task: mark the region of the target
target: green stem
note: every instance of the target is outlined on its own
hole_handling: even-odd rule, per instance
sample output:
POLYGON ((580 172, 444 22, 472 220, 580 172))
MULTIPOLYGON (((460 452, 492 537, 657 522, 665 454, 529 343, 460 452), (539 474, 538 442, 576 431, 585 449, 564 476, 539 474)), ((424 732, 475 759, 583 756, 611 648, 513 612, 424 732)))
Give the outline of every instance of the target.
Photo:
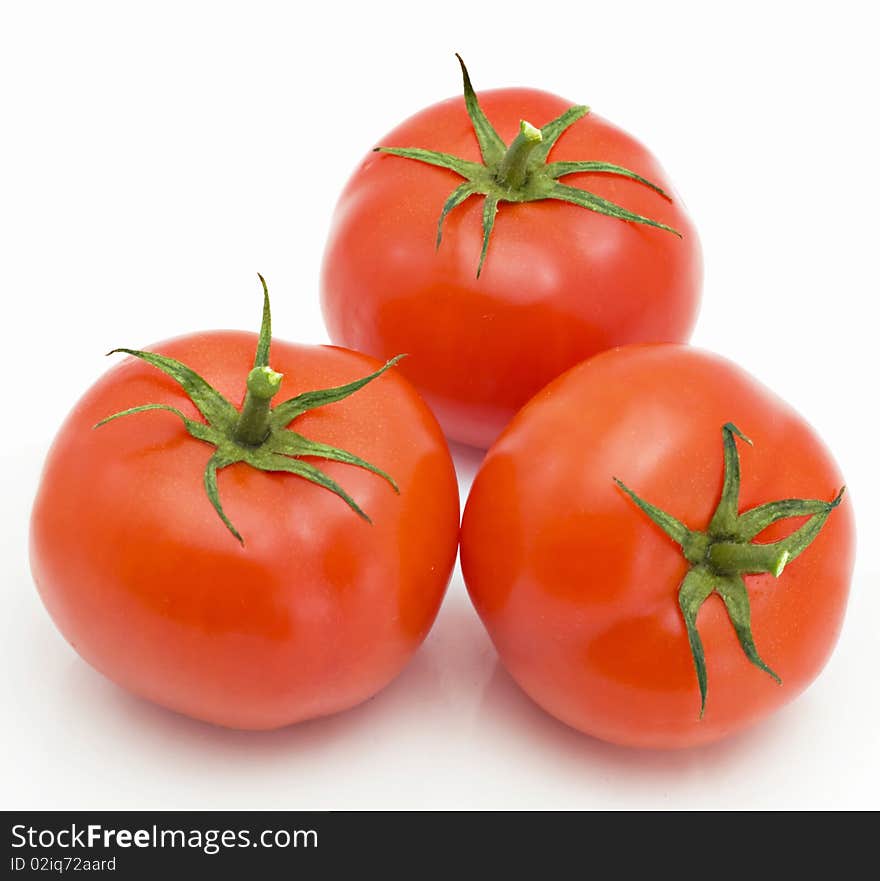
POLYGON ((500 183, 511 189, 519 189, 524 183, 528 174, 530 158, 534 150, 543 140, 542 132, 524 120, 520 124, 520 132, 508 148, 499 166, 497 175, 500 183))
POLYGON ((711 568, 720 573, 734 575, 741 575, 751 573, 769 573, 777 577, 781 574, 790 557, 790 552, 773 544, 764 545, 735 542, 719 542, 711 543, 708 554, 708 562, 711 568))
POLYGON ((752 631, 749 595, 743 575, 766 573, 778 578, 786 567, 808 548, 821 531, 833 510, 842 501, 843 489, 830 501, 791 498, 765 503, 739 514, 739 499, 741 473, 737 440, 752 443, 732 422, 722 426, 724 453, 724 475, 721 497, 705 532, 692 530, 670 514, 642 499, 615 477, 615 482, 652 521, 680 546, 690 567, 680 586, 679 603, 686 628, 701 696, 701 719, 706 705, 707 671, 704 649, 697 627, 697 615, 704 601, 714 592, 723 600, 743 653, 749 662, 781 684, 780 676, 763 660, 756 647, 752 631), (808 520, 785 538, 771 543, 757 544, 751 541, 771 524, 784 519, 809 516, 808 520))
POLYGON ((171 412, 181 419, 189 436, 215 448, 202 473, 207 498, 224 525, 243 546, 244 540, 224 511, 219 495, 218 472, 237 463, 266 473, 295 475, 336 495, 367 523, 371 521, 354 498, 330 476, 305 458, 339 462, 365 469, 388 482, 396 493, 401 492, 392 477, 381 469, 351 452, 309 439, 288 427, 294 420, 308 412, 346 399, 383 374, 405 356, 399 355, 371 374, 340 386, 304 391, 273 408, 270 402, 279 389, 283 376, 269 367, 271 340, 271 309, 266 281, 259 275, 263 290, 263 314, 253 368, 246 377, 246 391, 241 411, 194 370, 181 362, 158 353, 127 349, 117 349, 150 364, 177 383, 205 420, 191 419, 177 408, 165 403, 141 404, 111 415, 98 422, 96 428, 121 417, 151 411, 171 412))
POLYGON ((271 401, 279 388, 283 375, 266 366, 252 368, 247 379, 247 390, 242 408, 233 431, 234 441, 247 446, 257 446, 265 441, 270 432, 271 401))

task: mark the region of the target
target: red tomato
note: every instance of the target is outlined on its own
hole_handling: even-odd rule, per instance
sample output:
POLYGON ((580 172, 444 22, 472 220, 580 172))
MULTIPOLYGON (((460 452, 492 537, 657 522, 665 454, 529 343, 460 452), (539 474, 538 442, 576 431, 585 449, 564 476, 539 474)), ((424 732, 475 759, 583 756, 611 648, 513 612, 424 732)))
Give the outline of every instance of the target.
MULTIPOLYGON (((603 160, 636 172, 672 194, 671 202, 641 182, 615 174, 579 173, 563 181, 676 229, 682 237, 556 200, 501 202, 480 277, 476 274, 483 238, 484 197, 474 195, 447 214, 441 245, 434 247, 441 208, 462 177, 452 170, 392 155, 370 152, 348 182, 336 209, 323 264, 322 291, 324 316, 332 341, 385 358, 404 351, 410 355, 400 368, 423 393, 450 439, 485 448, 524 403, 550 380, 587 357, 614 346, 638 341, 687 341, 697 315, 702 277, 701 253, 695 228, 658 162, 642 143, 592 112, 566 129, 548 156, 551 161, 603 160)), ((384 146, 429 148, 479 163, 481 152, 462 97, 432 105, 404 122, 379 142, 384 146)), ((522 118, 542 127, 572 106, 560 97, 533 89, 509 88, 480 93, 482 108, 506 145, 516 137, 522 118)))
POLYGON ((668 344, 624 347, 604 353, 567 372, 538 394, 517 416, 489 452, 468 498, 462 528, 461 561, 468 589, 506 667, 525 692, 550 713, 577 729, 614 743, 653 748, 681 747, 714 741, 757 721, 799 694, 818 675, 833 648, 843 621, 854 557, 854 521, 849 501, 837 506, 843 479, 831 456, 809 425, 792 409, 736 365, 706 352, 668 344), (695 652, 689 644, 688 612, 702 644, 708 687, 703 718, 695 652), (690 557, 654 519, 660 509, 689 531, 690 557), (613 480, 618 477, 642 503, 656 506, 653 517, 613 480), (779 500, 789 500, 747 516, 746 510, 779 500), (734 479, 741 456, 741 486, 737 502, 734 479), (730 506, 718 519, 723 486, 730 506), (738 437, 730 422, 753 440, 753 448, 738 437), (744 537, 774 518, 749 544, 744 537), (772 561, 771 565, 742 562, 752 556, 772 561))
MULTIPOLYGON (((225 512, 246 543, 239 544, 212 508, 201 479, 212 448, 190 436, 175 415, 162 412, 127 416, 92 431, 97 421, 126 408, 152 401, 172 405, 198 421, 200 415, 180 386, 148 364, 129 358, 102 377, 75 406, 51 448, 34 508, 31 537, 32 569, 41 595, 58 628, 85 660, 116 683, 150 700, 196 718, 235 728, 268 729, 346 709, 372 696, 398 674, 428 632, 438 610, 455 560, 458 529, 458 491, 452 463, 440 428, 413 388, 393 370, 343 401, 304 413, 292 426, 305 437, 350 450, 391 474, 399 487, 399 496, 381 477, 349 464, 305 458, 344 487, 373 521, 365 522, 335 494, 298 476, 232 464, 219 474, 219 493, 225 512)), ((241 402, 257 336, 241 332, 196 333, 156 345, 155 350, 188 364, 232 402, 241 402)), ((347 383, 373 371, 378 365, 367 356, 337 348, 274 343, 271 366, 286 375, 281 387, 287 395, 347 383)))

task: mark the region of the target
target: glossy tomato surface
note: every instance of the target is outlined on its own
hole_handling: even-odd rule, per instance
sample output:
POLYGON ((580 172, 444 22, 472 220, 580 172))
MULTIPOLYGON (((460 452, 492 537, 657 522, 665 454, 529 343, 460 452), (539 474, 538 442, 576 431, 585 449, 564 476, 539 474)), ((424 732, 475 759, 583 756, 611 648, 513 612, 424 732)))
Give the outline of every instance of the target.
MULTIPOLYGON (((697 315, 702 278, 701 254, 696 230, 658 161, 636 139, 592 112, 565 131, 550 153, 549 160, 601 160, 624 166, 658 184, 673 196, 671 202, 634 180, 603 174, 577 174, 564 180, 681 231, 681 240, 668 232, 611 218, 562 202, 501 203, 481 277, 476 277, 482 238, 482 198, 473 197, 447 215, 441 246, 435 251, 437 221, 444 202, 461 179, 452 171, 389 155, 369 153, 349 181, 338 203, 325 254, 322 277, 323 312, 332 341, 384 358, 406 351, 410 356, 399 368, 420 388, 451 439, 480 447, 488 446, 517 410, 549 381, 581 360, 613 346, 642 341, 687 341, 697 315)), ((416 114, 378 142, 383 146, 424 147, 479 161, 480 152, 462 97, 442 102, 416 114)), ((481 105, 506 144, 517 134, 521 118, 541 127, 571 106, 569 101, 541 91, 517 88, 479 93, 481 105)))
MULTIPOLYGON (((92 425, 112 413, 147 402, 167 403, 198 419, 197 410, 174 382, 142 361, 129 358, 105 374, 81 399, 63 425, 48 455, 32 517, 31 562, 39 592, 57 627, 87 662, 118 684, 157 703, 199 719, 237 728, 268 729, 342 710, 371 697, 400 671, 430 629, 442 599, 456 555, 459 513, 457 483, 445 440, 434 418, 410 384, 392 370, 343 401, 311 411, 293 422, 295 430, 310 438, 344 448, 392 474, 401 494, 375 475, 350 465, 310 460, 340 483, 373 520, 364 522, 337 496, 295 475, 261 472, 239 462, 219 472, 219 491, 226 513, 244 536, 244 547, 230 534, 209 502, 201 478, 213 448, 189 436, 172 413, 150 412, 122 418, 93 431, 92 425)), ((189 365, 239 407, 256 346, 254 333, 214 332, 178 338, 152 347, 189 365)), ((338 348, 295 345, 275 341, 271 357, 273 368, 285 374, 279 401, 303 391, 340 385, 371 373, 379 364, 369 357, 338 348)))
MULTIPOLYGON (((765 661, 781 676, 782 686, 746 660, 719 596, 711 595, 697 616, 708 668, 708 699, 702 720, 697 679, 676 595, 688 567, 680 550, 613 482, 614 476, 692 529, 705 529, 721 494, 723 471, 721 426, 733 421, 755 444, 740 444, 742 483, 739 510, 788 497, 833 500, 844 481, 828 450, 807 423, 786 404, 736 365, 705 352, 677 345, 644 345, 611 350, 571 370, 544 389, 520 412, 489 453, 473 485, 463 518, 461 559, 468 590, 506 668, 525 691, 548 712, 579 730, 617 744, 659 748, 682 747, 716 740, 754 723, 799 694, 822 669, 837 639, 845 611, 854 557, 854 523, 851 505, 846 496, 812 544, 777 577, 746 575, 755 642, 765 661)), ((805 520, 778 521, 757 538, 761 543, 781 539, 805 520)))

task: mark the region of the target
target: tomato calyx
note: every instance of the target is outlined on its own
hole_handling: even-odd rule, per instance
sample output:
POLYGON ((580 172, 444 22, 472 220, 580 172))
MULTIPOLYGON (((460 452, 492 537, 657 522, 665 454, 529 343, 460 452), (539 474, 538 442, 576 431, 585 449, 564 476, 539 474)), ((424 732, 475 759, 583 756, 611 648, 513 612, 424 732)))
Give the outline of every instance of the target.
POLYGON ((124 348, 115 349, 107 354, 124 353, 138 358, 160 370, 179 384, 206 421, 191 419, 175 407, 164 404, 144 404, 108 416, 93 427, 98 428, 119 418, 153 410, 168 411, 178 416, 191 436, 216 448, 208 461, 203 476, 206 493, 214 509, 233 536, 243 545, 244 539, 224 512, 219 496, 217 472, 238 461, 265 472, 283 472, 301 477, 336 494, 362 519, 371 522, 369 517, 340 485, 317 467, 300 458, 307 457, 341 462, 363 468, 382 478, 398 493, 397 483, 386 472, 350 452, 305 438, 287 427, 305 412, 348 398, 399 362, 403 355, 393 358, 375 372, 345 385, 301 393, 272 408, 271 401, 280 388, 283 376, 269 366, 271 338, 271 309, 266 281, 259 275, 263 290, 262 322, 253 368, 248 374, 245 397, 240 411, 192 369, 172 358, 155 353, 124 348))
POLYGON ((730 422, 722 427, 724 455, 724 477, 721 498, 705 532, 692 530, 671 515, 644 500, 617 478, 615 482, 643 512, 679 546, 690 567, 679 588, 678 601, 685 624, 701 696, 700 719, 705 712, 707 693, 707 676, 704 647, 697 627, 697 616, 702 604, 715 592, 722 599, 741 647, 748 660, 782 685, 782 679, 760 657, 753 638, 749 597, 743 575, 766 573, 778 578, 786 567, 807 549, 823 528, 832 510, 841 503, 845 486, 831 502, 817 499, 787 499, 766 503, 741 513, 738 509, 741 474, 736 438, 751 445, 752 441, 730 422), (764 530, 780 519, 809 516, 809 520, 783 540, 765 544, 752 541, 764 530))
POLYGON ((461 57, 456 55, 461 67, 466 108, 479 144, 483 162, 472 162, 450 154, 421 148, 375 147, 374 151, 417 161, 451 170, 465 179, 449 196, 440 212, 435 243, 436 249, 441 245, 443 222, 449 213, 473 195, 485 196, 482 219, 483 240, 476 276, 480 278, 500 202, 527 202, 551 199, 569 203, 603 215, 668 231, 681 238, 681 233, 670 226, 636 213, 586 190, 561 183, 559 178, 576 173, 614 174, 634 180, 650 188, 668 201, 670 197, 658 186, 627 168, 603 161, 572 161, 546 162, 549 152, 563 133, 572 125, 591 111, 589 107, 577 104, 539 129, 522 119, 519 133, 510 145, 506 145, 489 121, 479 104, 466 67, 461 57))

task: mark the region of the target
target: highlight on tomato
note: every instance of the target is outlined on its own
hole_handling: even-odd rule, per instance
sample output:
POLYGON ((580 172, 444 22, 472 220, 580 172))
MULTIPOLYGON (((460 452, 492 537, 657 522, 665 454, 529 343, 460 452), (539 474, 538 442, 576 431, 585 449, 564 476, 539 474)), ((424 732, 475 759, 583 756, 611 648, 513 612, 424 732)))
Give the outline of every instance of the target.
POLYGON ((588 357, 617 345, 648 341, 685 342, 696 320, 702 281, 701 251, 695 227, 656 158, 635 138, 583 106, 536 89, 506 88, 475 94, 462 61, 464 96, 429 106, 398 126, 361 162, 341 194, 330 231, 322 269, 322 305, 331 340, 385 359, 403 350, 411 355, 399 368, 420 389, 451 439, 480 447, 487 447, 520 407, 553 378, 588 357))
POLYGON ((843 622, 854 558, 854 520, 842 477, 829 451, 802 417, 738 366, 710 353, 672 343, 615 348, 571 369, 544 389, 521 411, 490 450, 474 482, 462 523, 461 563, 468 590, 507 670, 531 698, 562 722, 606 741, 635 747, 672 748, 712 742, 751 725, 793 699, 815 679, 831 654, 843 622))
POLYGON ((458 487, 447 445, 438 424, 413 387, 395 371, 396 357, 383 365, 362 354, 338 348, 272 341, 269 297, 265 284, 261 334, 225 331, 192 333, 141 350, 118 349, 129 356, 90 387, 64 422, 48 454, 31 518, 31 566, 39 592, 58 629, 88 663, 124 688, 180 713, 221 725, 247 729, 269 729, 347 709, 374 695, 397 675, 427 634, 441 603, 458 548, 458 487))

